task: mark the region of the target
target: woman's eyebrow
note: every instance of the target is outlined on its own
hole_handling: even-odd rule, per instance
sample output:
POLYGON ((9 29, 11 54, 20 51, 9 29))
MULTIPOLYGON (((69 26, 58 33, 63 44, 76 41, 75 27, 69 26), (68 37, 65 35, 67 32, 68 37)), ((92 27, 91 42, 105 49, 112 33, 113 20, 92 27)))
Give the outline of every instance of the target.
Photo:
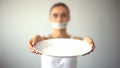
POLYGON ((67 13, 62 13, 61 16, 67 16, 67 13))
POLYGON ((53 15, 59 15, 57 13, 53 13, 53 15))
POLYGON ((68 15, 66 13, 62 13, 61 15, 68 15))

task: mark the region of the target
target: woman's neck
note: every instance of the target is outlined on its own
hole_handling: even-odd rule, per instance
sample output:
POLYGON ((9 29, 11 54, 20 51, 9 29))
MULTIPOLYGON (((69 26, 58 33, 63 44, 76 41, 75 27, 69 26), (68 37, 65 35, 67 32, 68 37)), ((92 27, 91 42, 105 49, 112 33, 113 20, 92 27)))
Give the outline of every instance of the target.
POLYGON ((68 36, 68 32, 67 34, 66 29, 53 29, 53 31, 51 35, 52 38, 69 38, 70 36, 69 34, 68 36))

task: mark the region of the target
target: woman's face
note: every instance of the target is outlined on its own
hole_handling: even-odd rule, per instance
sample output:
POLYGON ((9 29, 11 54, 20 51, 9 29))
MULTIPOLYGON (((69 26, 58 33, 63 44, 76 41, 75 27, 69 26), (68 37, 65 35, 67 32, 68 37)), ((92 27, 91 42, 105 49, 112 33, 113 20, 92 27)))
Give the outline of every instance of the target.
POLYGON ((58 7, 55 7, 51 10, 50 15, 50 21, 52 22, 56 22, 61 23, 68 22, 70 17, 69 14, 69 13, 65 7, 61 6, 56 6, 58 7))

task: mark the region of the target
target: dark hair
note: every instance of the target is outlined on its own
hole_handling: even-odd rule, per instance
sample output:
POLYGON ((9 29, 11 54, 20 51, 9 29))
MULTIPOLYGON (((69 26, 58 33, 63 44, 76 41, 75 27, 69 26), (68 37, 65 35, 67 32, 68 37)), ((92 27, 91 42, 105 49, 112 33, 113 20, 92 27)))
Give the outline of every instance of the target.
POLYGON ((50 12, 51 12, 53 8, 61 6, 65 7, 67 9, 68 13, 70 13, 69 9, 67 5, 61 2, 55 4, 51 7, 50 12))

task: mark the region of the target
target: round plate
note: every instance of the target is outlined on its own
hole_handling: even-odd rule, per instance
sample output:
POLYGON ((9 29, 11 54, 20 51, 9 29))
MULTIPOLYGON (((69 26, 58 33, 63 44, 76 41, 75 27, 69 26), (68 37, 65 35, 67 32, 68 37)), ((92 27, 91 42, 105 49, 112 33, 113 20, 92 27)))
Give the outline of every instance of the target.
POLYGON ((73 39, 61 38, 57 38, 55 39, 50 39, 41 41, 36 44, 35 48, 40 51, 44 54, 51 56, 62 57, 67 57, 78 56, 89 52, 92 48, 87 42, 80 40, 73 39))

